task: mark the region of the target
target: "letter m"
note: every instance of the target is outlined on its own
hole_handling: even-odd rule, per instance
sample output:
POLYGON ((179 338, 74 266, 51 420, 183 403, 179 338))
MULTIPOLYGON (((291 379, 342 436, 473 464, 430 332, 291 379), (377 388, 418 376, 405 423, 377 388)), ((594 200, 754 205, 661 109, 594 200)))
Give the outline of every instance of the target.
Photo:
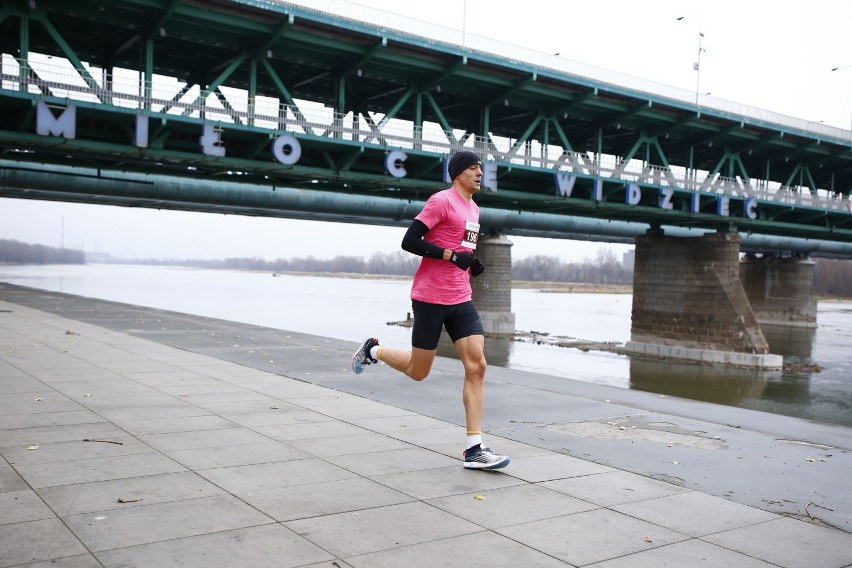
POLYGON ((38 101, 37 107, 36 126, 37 134, 45 136, 61 136, 67 139, 74 139, 76 135, 76 106, 70 105, 62 112, 58 118, 54 117, 53 113, 43 101, 38 101))

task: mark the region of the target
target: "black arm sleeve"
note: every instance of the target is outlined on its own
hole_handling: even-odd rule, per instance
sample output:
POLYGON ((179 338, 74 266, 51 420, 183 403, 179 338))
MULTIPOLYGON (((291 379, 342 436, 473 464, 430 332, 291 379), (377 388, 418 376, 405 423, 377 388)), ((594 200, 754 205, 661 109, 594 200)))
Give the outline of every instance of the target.
POLYGON ((401 243, 401 248, 406 251, 419 256, 437 259, 443 259, 444 249, 434 244, 424 240, 423 238, 429 229, 422 221, 415 219, 408 229, 401 243))

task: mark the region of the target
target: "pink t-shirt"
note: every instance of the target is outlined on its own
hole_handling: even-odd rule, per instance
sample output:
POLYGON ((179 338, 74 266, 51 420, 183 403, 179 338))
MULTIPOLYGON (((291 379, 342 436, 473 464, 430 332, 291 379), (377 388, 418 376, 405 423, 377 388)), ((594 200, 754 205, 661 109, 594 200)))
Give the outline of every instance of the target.
MULTIPOLYGON (((471 252, 476 248, 480 228, 479 223, 479 207, 473 200, 467 201, 453 187, 432 195, 416 218, 425 224, 429 229, 423 239, 446 249, 471 252)), ((470 271, 463 271, 448 261, 423 257, 413 280, 411 298, 425 302, 444 305, 453 305, 471 300, 470 271)))

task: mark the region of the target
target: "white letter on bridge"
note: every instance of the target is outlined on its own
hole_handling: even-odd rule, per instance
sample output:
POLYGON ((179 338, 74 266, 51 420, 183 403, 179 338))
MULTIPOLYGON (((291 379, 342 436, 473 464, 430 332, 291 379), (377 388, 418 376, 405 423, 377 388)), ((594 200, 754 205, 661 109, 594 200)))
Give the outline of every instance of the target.
POLYGON ((403 164, 407 158, 407 156, 403 151, 395 150, 388 153, 385 160, 385 167, 389 174, 397 178, 401 178, 406 176, 407 172, 403 164))
POLYGON ((149 125, 148 116, 139 114, 136 118, 135 145, 140 148, 144 148, 148 147, 149 135, 149 125))
POLYGON ((295 165, 300 159, 302 150, 299 142, 293 135, 282 135, 276 139, 273 145, 273 153, 276 159, 281 163, 285 165, 295 165), (286 147, 287 152, 284 151, 286 147))
POLYGON ((61 136, 67 139, 74 139, 76 135, 76 107, 73 105, 68 105, 66 109, 61 113, 58 119, 54 117, 53 113, 43 101, 38 101, 37 105, 36 128, 37 134, 45 136, 49 135, 56 136, 61 136))
POLYGON ((717 215, 722 216, 730 216, 730 198, 726 196, 719 196, 717 200, 717 215))
POLYGON ((213 124, 205 124, 203 127, 203 134, 199 139, 199 143, 202 147, 203 154, 208 156, 225 157, 225 147, 216 145, 221 142, 219 133, 215 131, 213 124))
POLYGON ((638 205, 641 199, 641 189, 636 183, 630 183, 626 185, 625 203, 629 205, 638 205))
POLYGON ((757 199, 752 197, 745 200, 744 205, 744 213, 747 218, 752 220, 757 219, 757 199))
POLYGON ((674 193, 674 189, 670 187, 660 187, 660 203, 659 207, 665 209, 673 209, 672 197, 674 193))
POLYGON ((603 199, 603 180, 600 178, 596 178, 593 180, 592 199, 596 202, 601 202, 603 199))
POLYGON ((496 175, 496 167, 493 163, 487 162, 483 162, 482 166, 483 174, 481 180, 481 186, 491 192, 497 192, 498 186, 496 175))
POLYGON ((565 197, 570 197, 572 193, 574 185, 577 179, 577 175, 572 175, 567 173, 555 172, 554 176, 556 187, 556 194, 565 197))

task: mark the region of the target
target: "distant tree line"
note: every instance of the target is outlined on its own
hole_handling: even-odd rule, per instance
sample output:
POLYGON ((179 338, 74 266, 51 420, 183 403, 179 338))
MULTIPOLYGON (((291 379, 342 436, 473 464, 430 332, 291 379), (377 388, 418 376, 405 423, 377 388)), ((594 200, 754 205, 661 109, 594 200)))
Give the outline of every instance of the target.
MULTIPOLYGON (((335 273, 412 276, 419 265, 420 258, 400 250, 390 253, 376 252, 368 258, 349 256, 338 256, 331 259, 319 259, 312 257, 269 260, 257 257, 210 260, 112 259, 116 263, 199 267, 200 268, 287 272, 335 273)), ((554 256, 537 255, 513 261, 512 276, 514 280, 558 282, 632 284, 633 268, 625 267, 612 250, 602 247, 595 255, 580 262, 565 262, 554 256)), ((85 252, 76 250, 28 244, 13 240, 0 240, 0 263, 15 264, 85 264, 85 252)), ((852 297, 852 261, 835 259, 815 259, 815 294, 823 296, 852 297)))
POLYGON ((558 257, 537 255, 514 261, 512 267, 513 280, 620 284, 632 284, 633 272, 631 268, 626 268, 612 250, 603 248, 598 250, 594 257, 578 263, 574 262, 568 263, 561 261, 558 257))
POLYGON ((0 263, 15 264, 84 264, 86 254, 82 251, 65 248, 50 247, 43 245, 25 243, 14 240, 0 239, 0 263))
POLYGON ((240 258, 228 258, 220 260, 161 260, 147 259, 131 261, 122 260, 116 262, 152 265, 170 265, 189 266, 201 268, 282 272, 341 273, 409 276, 413 276, 419 264, 419 258, 401 251, 390 253, 376 252, 368 258, 349 256, 338 256, 331 259, 318 259, 312 256, 299 258, 268 260, 256 257, 240 258))

